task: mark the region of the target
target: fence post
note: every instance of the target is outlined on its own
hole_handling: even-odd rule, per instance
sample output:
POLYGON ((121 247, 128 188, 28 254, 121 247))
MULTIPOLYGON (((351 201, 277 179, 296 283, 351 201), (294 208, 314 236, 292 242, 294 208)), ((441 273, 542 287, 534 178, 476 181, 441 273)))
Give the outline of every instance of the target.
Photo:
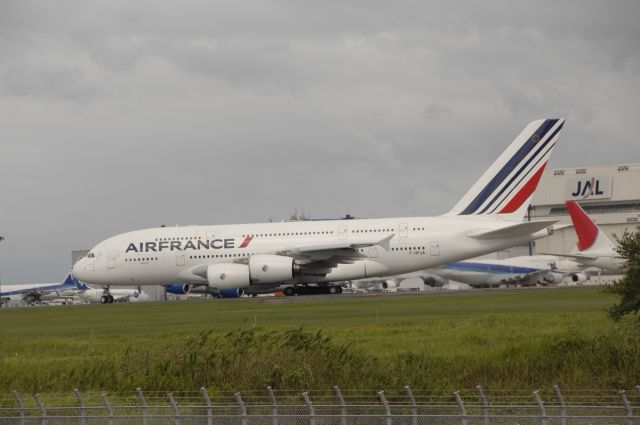
POLYGON ((533 392, 533 394, 540 410, 541 418, 541 424, 543 425, 547 425, 548 419, 544 405, 539 393, 539 389, 533 392))
POLYGON ((386 418, 386 423, 387 425, 391 425, 392 423, 391 412, 390 407, 386 398, 384 391, 379 391, 378 394, 379 398, 383 405, 385 410, 386 418))
POLYGON ((467 415, 465 406, 463 401, 459 393, 459 391, 455 391, 454 394, 460 408, 461 412, 462 423, 463 425, 467 425, 467 415))
POLYGON ((36 394, 33 396, 41 412, 42 421, 42 425, 48 425, 47 413, 44 404, 41 399, 39 394, 36 394))
POLYGON ((84 401, 82 397, 82 395, 78 388, 76 388, 75 390, 74 388, 74 393, 79 403, 80 407, 81 421, 82 425, 86 425, 86 413, 84 401))
POLYGON ((181 421, 180 413, 179 408, 175 399, 172 392, 168 392, 168 396, 171 404, 174 410, 175 416, 175 423, 176 425, 180 425, 181 421))
POLYGON ((110 402, 106 393, 103 393, 102 396, 104 403, 109 415, 109 423, 110 425, 114 425, 114 419, 115 419, 113 410, 110 402))
POLYGON ((21 397, 17 390, 13 390, 12 392, 20 411, 20 424, 23 425, 25 424, 25 410, 23 402, 21 397))
POLYGON ((241 410, 242 423, 243 425, 247 425, 248 422, 247 413, 246 407, 241 397, 240 392, 236 392, 235 395, 236 400, 241 410))
POLYGON ((341 425, 346 425, 347 417, 346 404, 340 389, 338 385, 335 385, 333 388, 341 408, 341 425))
POLYGON ((481 386, 479 385, 475 388, 478 393, 482 403, 483 409, 484 425, 489 425, 489 408, 488 403, 483 390, 481 386))
POLYGON ((147 425, 147 404, 144 396, 142 391, 140 387, 136 388, 136 392, 140 402, 142 413, 142 423, 143 425, 147 425))
POLYGON ((562 395, 561 391, 558 385, 553 386, 556 397, 557 398, 560 405, 561 419, 561 424, 563 425, 567 425, 567 411, 563 396, 562 395))
POLYGON ((278 423, 278 410, 277 401, 274 394, 273 390, 271 386, 267 386, 267 390, 270 400, 272 404, 272 423, 273 425, 277 425, 278 423))
POLYGON ((636 389, 637 394, 640 399, 640 385, 639 385, 635 387, 636 389))
POLYGON ((302 394, 303 398, 309 409, 309 411, 310 425, 315 425, 315 411, 312 403, 309 397, 308 392, 303 392, 302 394))
POLYGON ((201 391, 207 407, 207 424, 209 425, 213 425, 212 410, 212 406, 210 398, 207 391, 205 387, 201 387, 201 391))
POLYGON ((627 413, 627 421, 628 425, 633 425, 634 423, 633 416, 633 412, 629 402, 627 398, 626 393, 624 390, 618 392, 621 396, 625 409, 627 413))
POLYGON ((417 406, 416 401, 410 388, 407 384, 404 388, 411 403, 412 409, 412 425, 416 425, 417 423, 417 406))

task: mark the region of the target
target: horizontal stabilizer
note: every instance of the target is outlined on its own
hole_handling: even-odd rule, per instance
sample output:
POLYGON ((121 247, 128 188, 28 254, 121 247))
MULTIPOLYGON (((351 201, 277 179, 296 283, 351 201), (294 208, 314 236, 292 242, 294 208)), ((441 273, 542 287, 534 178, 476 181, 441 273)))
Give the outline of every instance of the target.
POLYGON ((485 230, 470 234, 467 236, 477 239, 487 240, 512 238, 530 235, 536 232, 553 225, 558 220, 545 220, 543 221, 521 222, 506 227, 502 227, 498 229, 485 230))

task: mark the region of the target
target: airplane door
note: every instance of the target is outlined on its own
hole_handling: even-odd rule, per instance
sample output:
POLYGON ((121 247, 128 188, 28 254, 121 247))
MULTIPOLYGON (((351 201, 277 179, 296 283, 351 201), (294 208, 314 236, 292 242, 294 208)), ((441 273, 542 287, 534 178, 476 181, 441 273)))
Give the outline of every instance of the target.
POLYGON ((369 258, 377 258, 378 256, 378 250, 377 246, 372 246, 368 248, 369 258))
POLYGON ((440 254, 440 246, 438 241, 431 241, 430 244, 430 255, 433 256, 439 256, 440 254))
POLYGON ((400 223, 399 226, 399 237, 404 238, 408 237, 408 224, 406 223, 400 223))
POLYGON ((116 256, 117 252, 113 251, 115 252, 109 252, 107 255, 107 268, 110 269, 115 269, 116 265, 116 256))
POLYGON ((347 237, 347 226, 342 224, 340 225, 338 225, 338 238, 341 239, 346 239, 347 237))
POLYGON ((184 266, 185 264, 185 254, 183 253, 177 253, 176 256, 176 266, 184 266))

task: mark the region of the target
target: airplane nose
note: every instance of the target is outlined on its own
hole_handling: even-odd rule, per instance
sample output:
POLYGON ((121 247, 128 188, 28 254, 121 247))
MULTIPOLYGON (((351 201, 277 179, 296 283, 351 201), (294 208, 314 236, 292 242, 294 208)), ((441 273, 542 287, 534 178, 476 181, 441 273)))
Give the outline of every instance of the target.
POLYGON ((72 276, 78 280, 82 281, 82 280, 86 279, 86 265, 85 258, 80 258, 73 266, 71 272, 72 276))

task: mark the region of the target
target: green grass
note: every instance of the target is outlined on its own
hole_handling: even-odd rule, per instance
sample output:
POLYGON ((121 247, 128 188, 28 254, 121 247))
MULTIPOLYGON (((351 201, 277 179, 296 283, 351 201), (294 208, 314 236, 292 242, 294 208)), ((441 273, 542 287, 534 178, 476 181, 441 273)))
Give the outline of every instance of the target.
POLYGON ((483 295, 374 297, 317 302, 310 296, 296 302, 268 299, 183 302, 163 304, 129 304, 0 310, 0 394, 15 389, 25 392, 66 392, 76 387, 91 391, 131 391, 138 386, 151 390, 196 390, 204 385, 214 391, 263 390, 267 384, 277 389, 328 388, 335 384, 352 389, 400 388, 407 383, 416 388, 439 389, 471 388, 478 384, 497 389, 520 389, 559 385, 568 388, 621 389, 640 384, 640 332, 633 322, 611 323, 604 311, 615 301, 610 295, 586 289, 573 291, 545 290, 483 295))

